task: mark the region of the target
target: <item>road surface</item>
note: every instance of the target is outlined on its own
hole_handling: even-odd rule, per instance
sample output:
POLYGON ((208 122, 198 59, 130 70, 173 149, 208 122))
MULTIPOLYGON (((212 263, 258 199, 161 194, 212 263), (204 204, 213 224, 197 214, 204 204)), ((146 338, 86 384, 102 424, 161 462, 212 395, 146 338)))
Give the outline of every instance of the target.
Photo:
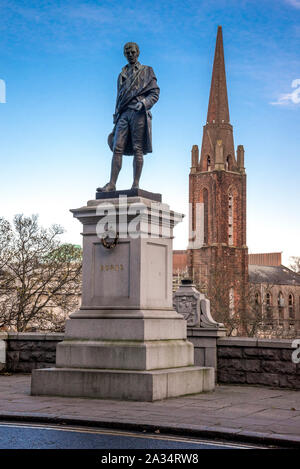
POLYGON ((246 449, 253 448, 253 445, 239 444, 224 442, 207 441, 202 439, 163 435, 157 434, 139 433, 101 429, 76 427, 64 427, 47 425, 21 424, 4 423, 0 425, 0 449, 128 449, 196 449, 246 449))

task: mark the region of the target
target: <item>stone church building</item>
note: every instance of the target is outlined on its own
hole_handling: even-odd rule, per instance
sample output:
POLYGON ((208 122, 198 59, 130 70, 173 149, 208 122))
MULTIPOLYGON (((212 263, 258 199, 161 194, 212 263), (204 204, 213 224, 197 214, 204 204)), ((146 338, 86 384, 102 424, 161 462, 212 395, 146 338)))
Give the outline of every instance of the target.
POLYGON ((173 276, 175 285, 181 276, 189 276, 193 281, 212 300, 212 307, 219 308, 213 302, 217 295, 231 315, 238 314, 245 309, 249 293, 249 281, 254 287, 258 307, 265 308, 270 318, 291 320, 292 324, 300 323, 300 276, 281 265, 281 254, 248 255, 246 240, 246 175, 244 161, 244 147, 240 144, 235 151, 233 128, 230 122, 225 69, 222 29, 219 25, 217 36, 208 108, 206 123, 203 128, 202 146, 200 153, 197 145, 192 146, 191 167, 189 178, 190 230, 188 249, 184 251, 174 251, 173 262, 173 276))

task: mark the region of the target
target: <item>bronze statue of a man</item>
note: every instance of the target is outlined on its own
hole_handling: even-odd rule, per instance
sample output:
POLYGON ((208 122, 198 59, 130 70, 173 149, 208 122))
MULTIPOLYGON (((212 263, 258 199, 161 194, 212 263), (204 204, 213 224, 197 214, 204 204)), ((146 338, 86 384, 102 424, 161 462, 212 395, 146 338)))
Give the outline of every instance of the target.
POLYGON ((116 107, 114 117, 114 128, 108 139, 108 144, 113 152, 110 181, 103 187, 96 190, 100 192, 116 191, 116 183, 122 164, 122 155, 133 155, 133 182, 132 189, 139 188, 139 182, 143 165, 143 155, 152 152, 152 131, 151 122, 152 116, 150 110, 154 104, 158 101, 160 89, 158 88, 156 77, 152 68, 148 66, 142 65, 138 62, 139 52, 139 47, 136 43, 130 42, 124 45, 124 53, 129 63, 123 68, 118 78, 116 107))

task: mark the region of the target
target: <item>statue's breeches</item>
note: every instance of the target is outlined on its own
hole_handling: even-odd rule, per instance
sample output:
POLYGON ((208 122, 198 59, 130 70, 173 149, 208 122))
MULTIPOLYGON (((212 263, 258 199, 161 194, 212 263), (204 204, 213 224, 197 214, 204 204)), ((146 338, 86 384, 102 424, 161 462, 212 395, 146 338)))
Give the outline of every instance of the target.
POLYGON ((133 154, 138 154, 143 153, 144 142, 145 138, 145 132, 147 123, 146 120, 146 115, 144 110, 138 111, 132 109, 128 109, 122 113, 116 125, 114 135, 113 145, 113 149, 114 153, 124 154, 129 142, 131 145, 133 150, 133 154), (130 142, 127 141, 130 139, 130 142))

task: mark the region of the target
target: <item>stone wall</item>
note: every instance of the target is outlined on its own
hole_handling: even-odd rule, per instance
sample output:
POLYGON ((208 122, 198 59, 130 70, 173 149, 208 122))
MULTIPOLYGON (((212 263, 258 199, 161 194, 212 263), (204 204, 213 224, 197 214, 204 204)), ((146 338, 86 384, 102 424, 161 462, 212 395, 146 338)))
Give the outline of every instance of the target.
POLYGON ((222 338, 218 340, 217 347, 218 379, 218 383, 235 384, 258 385, 296 389, 300 389, 300 364, 296 364, 292 362, 292 354, 295 349, 292 346, 292 340, 274 339, 267 339, 243 338, 236 337, 232 338, 222 338))
POLYGON ((45 334, 37 333, 8 333, 5 341, 6 343, 6 356, 5 371, 10 372, 19 372, 28 373, 37 368, 45 368, 53 366, 55 364, 56 354, 56 345, 63 340, 64 334, 50 333, 45 334))
MULTIPOLYGON (((295 349, 292 346, 292 340, 257 339, 237 337, 218 338, 216 333, 211 337, 199 328, 193 332, 192 328, 188 328, 188 339, 195 344, 195 365, 215 366, 215 356, 217 356, 217 377, 219 383, 272 386, 300 390, 300 364, 292 363, 292 354, 295 349), (217 355, 214 350, 217 342, 217 355)), ((42 334, 38 333, 0 333, 0 371, 30 373, 33 369, 51 367, 55 364, 56 354, 56 345, 63 340, 64 335, 55 333, 42 334)))

